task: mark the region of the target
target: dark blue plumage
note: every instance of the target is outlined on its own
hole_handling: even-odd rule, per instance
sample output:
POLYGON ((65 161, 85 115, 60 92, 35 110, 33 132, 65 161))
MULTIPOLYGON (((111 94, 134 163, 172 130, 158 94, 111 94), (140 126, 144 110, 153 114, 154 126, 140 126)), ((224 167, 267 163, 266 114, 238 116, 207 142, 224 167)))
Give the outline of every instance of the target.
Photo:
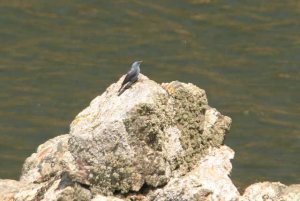
POLYGON ((141 61, 137 61, 133 63, 130 70, 128 71, 126 76, 123 81, 121 87, 118 92, 118 96, 119 96, 127 89, 138 80, 138 78, 140 71, 140 64, 143 62, 141 61))

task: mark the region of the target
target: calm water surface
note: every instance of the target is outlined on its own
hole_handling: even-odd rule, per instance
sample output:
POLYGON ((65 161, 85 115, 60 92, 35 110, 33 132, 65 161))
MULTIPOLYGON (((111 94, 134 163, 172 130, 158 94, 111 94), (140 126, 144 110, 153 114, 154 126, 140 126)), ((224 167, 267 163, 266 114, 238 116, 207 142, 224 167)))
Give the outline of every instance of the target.
POLYGON ((73 118, 96 96, 100 94, 112 83, 118 80, 121 75, 126 72, 133 60, 143 59, 142 72, 156 82, 165 82, 176 80, 193 83, 206 90, 210 105, 233 119, 232 129, 225 142, 236 151, 232 175, 235 184, 241 189, 252 183, 264 180, 281 181, 287 184, 300 182, 300 58, 300 2, 296 0, 250 0, 243 1, 175 0, 168 0, 158 3, 149 0, 139 1, 127 1, 65 0, 42 1, 38 0, 16 1, 0 1, 0 174, 0 178, 18 179, 25 158, 35 151, 38 145, 51 138, 69 131, 69 125, 73 118))

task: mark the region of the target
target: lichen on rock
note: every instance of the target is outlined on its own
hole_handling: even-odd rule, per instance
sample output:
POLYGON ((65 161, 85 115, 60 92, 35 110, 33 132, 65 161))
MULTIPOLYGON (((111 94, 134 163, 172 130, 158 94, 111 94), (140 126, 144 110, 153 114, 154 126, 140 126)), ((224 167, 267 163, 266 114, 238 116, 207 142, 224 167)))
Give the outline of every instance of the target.
POLYGON ((94 175, 98 175, 97 179, 93 178, 88 182, 100 189, 103 194, 112 195, 116 192, 126 193, 130 191, 138 191, 144 185, 155 188, 166 184, 178 168, 177 174, 185 174, 206 154, 209 147, 219 147, 223 142, 224 136, 229 127, 230 123, 222 123, 225 129, 215 132, 217 123, 225 119, 219 112, 213 125, 205 124, 205 118, 211 118, 206 113, 211 110, 207 103, 206 92, 192 84, 187 84, 176 81, 169 84, 160 85, 141 75, 140 81, 134 86, 130 93, 126 92, 119 98, 115 93, 120 83, 113 85, 101 96, 92 101, 91 105, 77 116, 76 119, 87 118, 91 120, 75 121, 71 127, 71 135, 70 152, 73 153, 75 159, 85 166, 90 167, 87 171, 94 175), (178 153, 178 148, 168 145, 171 131, 177 130, 174 134, 181 149, 178 153), (119 100, 125 98, 123 102, 119 100))
POLYGON ((226 200, 233 200, 240 195, 228 177, 231 169, 230 161, 233 157, 233 151, 223 146, 225 133, 230 129, 231 119, 220 114, 216 109, 209 107, 205 91, 192 84, 187 84, 176 81, 169 83, 159 84, 140 74, 139 81, 121 95, 116 95, 123 78, 109 87, 104 93, 93 100, 88 107, 78 114, 70 125, 70 133, 50 140, 43 145, 39 147, 38 151, 26 160, 21 178, 22 182, 32 184, 41 200, 53 196, 70 199, 80 195, 83 200, 157 200, 197 200, 210 197, 226 200), (225 196, 223 191, 232 191, 225 196))

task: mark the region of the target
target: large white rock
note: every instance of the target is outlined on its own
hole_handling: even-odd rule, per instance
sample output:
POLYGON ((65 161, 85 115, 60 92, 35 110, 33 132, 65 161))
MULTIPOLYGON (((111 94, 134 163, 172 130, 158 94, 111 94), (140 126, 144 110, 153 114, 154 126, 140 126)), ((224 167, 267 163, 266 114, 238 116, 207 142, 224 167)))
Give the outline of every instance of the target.
MULTIPOLYGON (((212 200, 238 200, 239 193, 229 178, 231 167, 230 161, 235 153, 230 148, 223 146, 224 136, 230 127, 231 119, 221 114, 215 109, 208 106, 205 91, 192 84, 187 84, 176 81, 160 85, 140 74, 139 81, 121 95, 117 97, 117 93, 123 78, 109 87, 102 95, 95 98, 88 107, 78 114, 71 124, 69 134, 59 136, 39 146, 38 150, 25 161, 20 182, 11 183, 8 191, 11 199, 20 200, 105 200, 212 200)), ((0 183, 0 189, 4 187, 4 179, 0 183)), ((4 194, 0 194, 0 200, 4 198, 4 194)))
POLYGON ((279 182, 260 182, 251 185, 247 187, 243 195, 243 196, 240 197, 239 201, 291 201, 299 201, 300 199, 300 184, 296 184, 288 186, 285 185, 279 182))

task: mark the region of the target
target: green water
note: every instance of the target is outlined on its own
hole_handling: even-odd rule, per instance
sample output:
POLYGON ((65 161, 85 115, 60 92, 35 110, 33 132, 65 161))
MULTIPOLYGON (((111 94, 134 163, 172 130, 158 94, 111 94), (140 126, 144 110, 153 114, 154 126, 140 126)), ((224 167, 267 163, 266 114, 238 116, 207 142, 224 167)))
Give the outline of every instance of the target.
POLYGON ((280 181, 287 184, 300 182, 300 52, 300 4, 298 0, 264 0, 226 1, 192 0, 138 1, 54 0, 50 1, 40 0, 14 1, 0 1, 0 166, 0 178, 18 179, 25 158, 35 151, 36 147, 48 139, 69 131, 69 124, 78 112, 88 105, 93 98, 101 93, 127 71, 133 61, 143 59, 142 72, 150 78, 158 82, 168 82, 174 80, 193 83, 206 90, 210 105, 233 119, 233 125, 225 143, 236 151, 231 177, 240 190, 251 183, 265 180, 280 181))

